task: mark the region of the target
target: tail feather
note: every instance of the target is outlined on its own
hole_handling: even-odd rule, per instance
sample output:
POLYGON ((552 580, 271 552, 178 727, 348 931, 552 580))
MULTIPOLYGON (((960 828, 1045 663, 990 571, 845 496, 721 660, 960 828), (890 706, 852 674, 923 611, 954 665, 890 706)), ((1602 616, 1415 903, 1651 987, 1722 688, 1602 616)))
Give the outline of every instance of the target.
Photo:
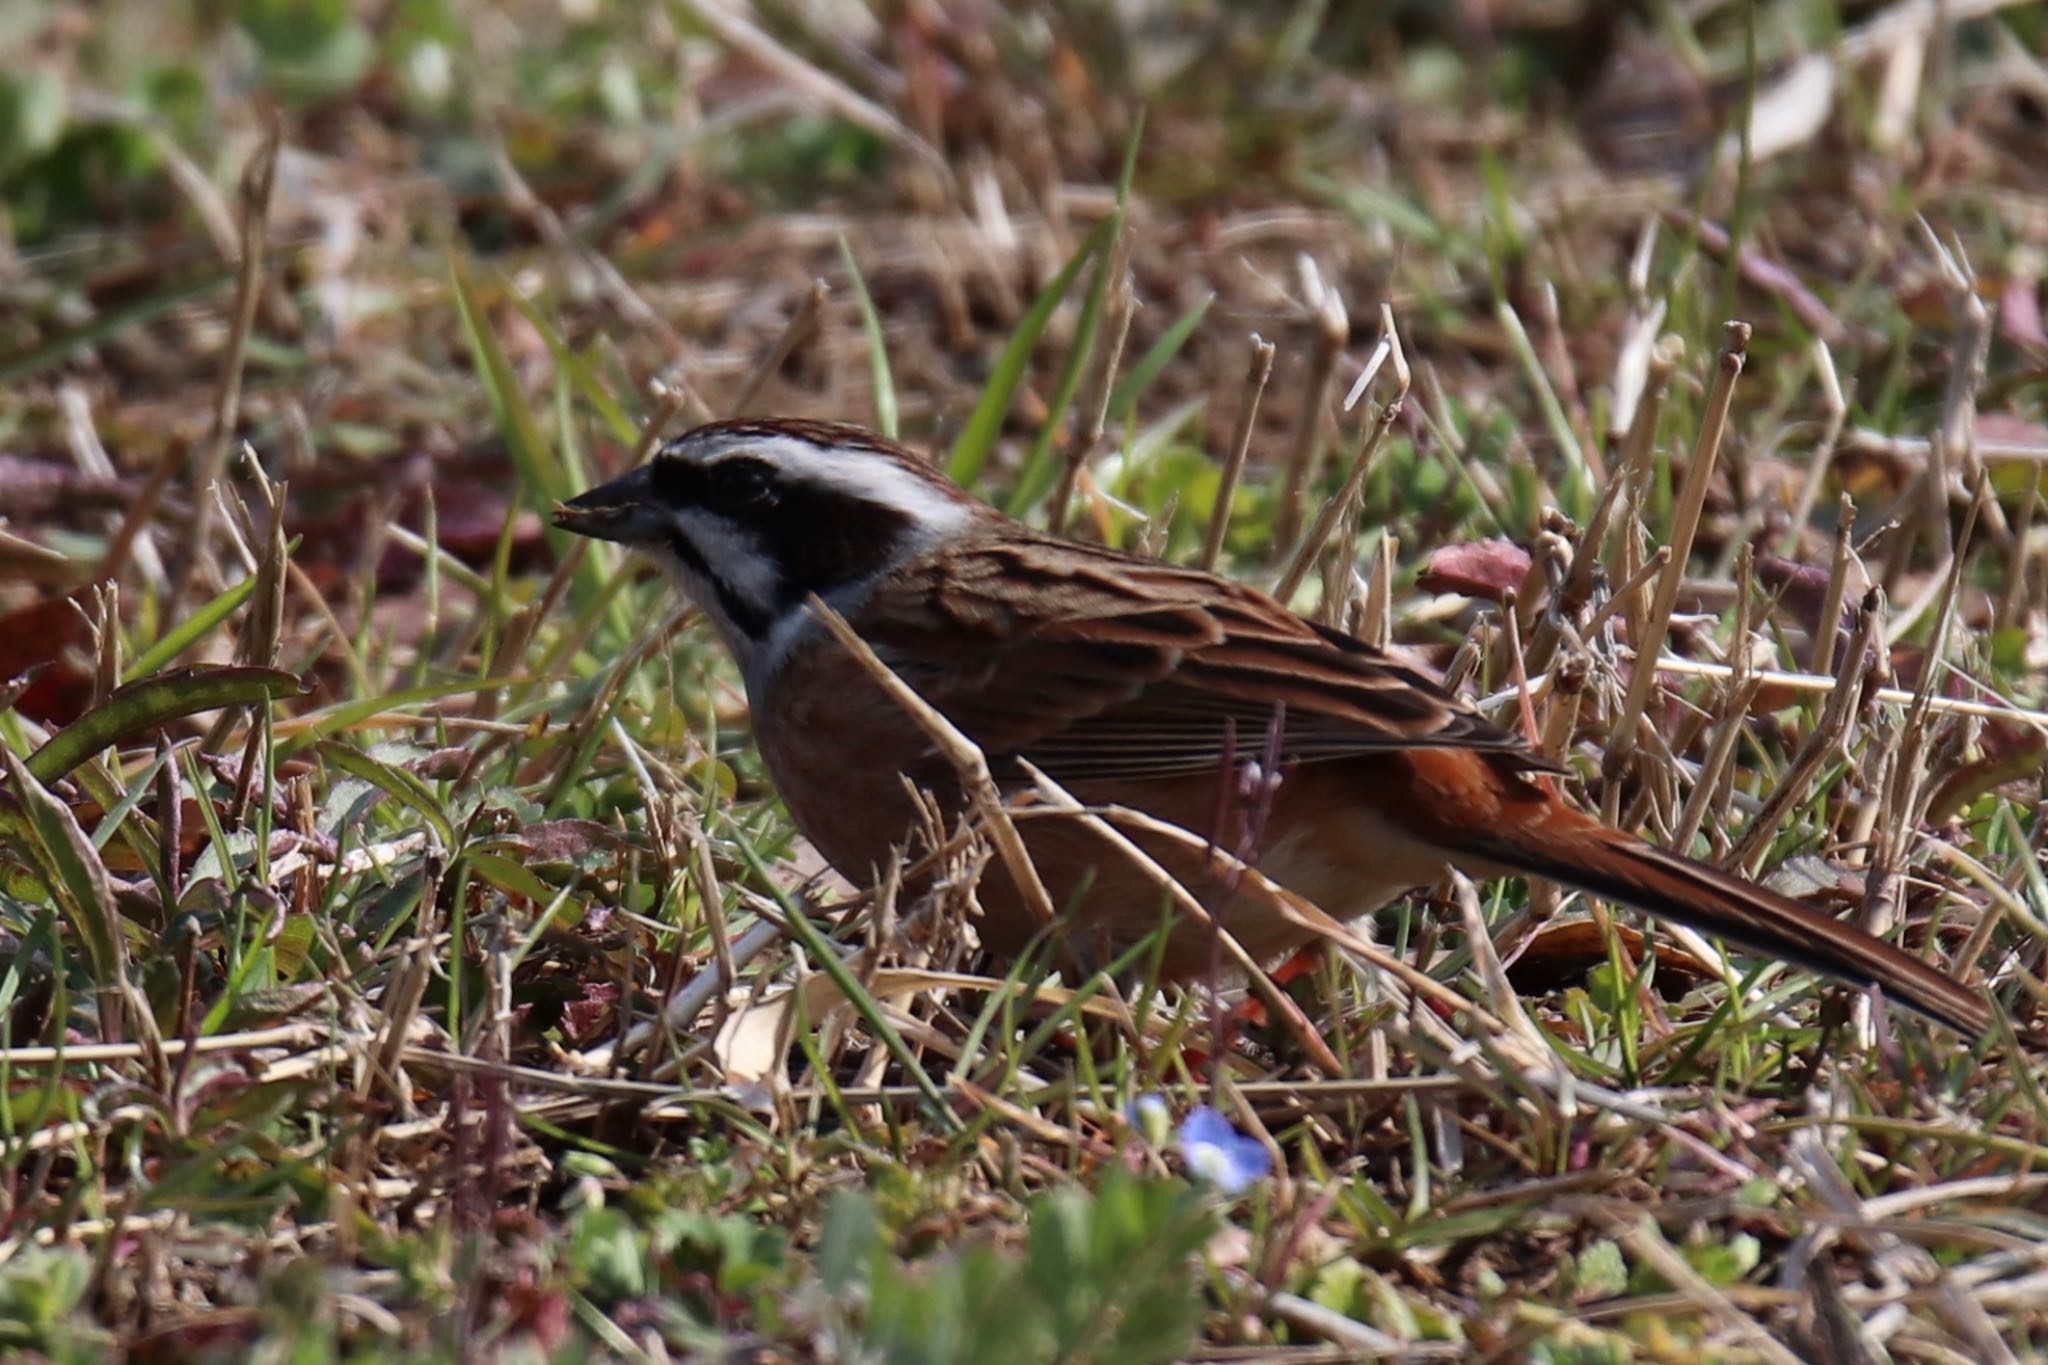
POLYGON ((1743 878, 1654 846, 1555 804, 1540 825, 1496 827, 1464 840, 1471 853, 1514 869, 1618 901, 1765 956, 1860 986, 1879 986, 1888 998, 1974 1039, 1990 1032, 1991 1014, 1981 995, 1920 959, 1868 933, 1743 878))

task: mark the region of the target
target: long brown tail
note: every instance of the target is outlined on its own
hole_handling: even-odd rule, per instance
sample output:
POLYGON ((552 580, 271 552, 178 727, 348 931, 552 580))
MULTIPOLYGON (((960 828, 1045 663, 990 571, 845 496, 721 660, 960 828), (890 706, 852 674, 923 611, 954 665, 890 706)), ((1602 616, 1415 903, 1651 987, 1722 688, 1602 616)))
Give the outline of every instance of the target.
POLYGON ((1476 857, 1624 903, 1759 954, 1859 986, 1879 986, 1886 997, 1974 1039, 1991 1031, 1991 1014, 1981 995, 1921 960, 1876 937, 1745 879, 1656 847, 1574 811, 1553 799, 1534 821, 1504 820, 1490 828, 1468 829, 1455 841, 1476 857))

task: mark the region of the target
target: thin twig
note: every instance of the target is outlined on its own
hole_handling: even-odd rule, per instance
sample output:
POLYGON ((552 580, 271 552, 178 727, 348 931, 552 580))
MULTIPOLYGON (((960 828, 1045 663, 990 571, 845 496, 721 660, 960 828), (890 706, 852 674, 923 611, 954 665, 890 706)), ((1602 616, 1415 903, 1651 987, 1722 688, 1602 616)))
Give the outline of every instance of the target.
POLYGON ((1136 234, 1127 219, 1103 268, 1108 271, 1109 287, 1105 328, 1109 343, 1102 350, 1099 363, 1091 370, 1087 387, 1076 405, 1078 426, 1064 460, 1060 481, 1051 502, 1049 527, 1056 535, 1064 529, 1079 478, 1100 443, 1106 426, 1108 407, 1135 312, 1135 296, 1129 276, 1129 264, 1136 234))

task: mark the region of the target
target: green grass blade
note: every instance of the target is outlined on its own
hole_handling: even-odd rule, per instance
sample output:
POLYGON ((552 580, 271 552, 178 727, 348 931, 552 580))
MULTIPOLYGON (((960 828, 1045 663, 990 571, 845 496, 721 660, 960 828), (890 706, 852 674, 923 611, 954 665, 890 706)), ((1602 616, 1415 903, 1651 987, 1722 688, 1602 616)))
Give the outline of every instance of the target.
POLYGON ((509 685, 509 679, 466 679, 423 686, 352 701, 312 713, 303 719, 301 728, 285 738, 282 748, 292 750, 302 748, 328 735, 347 730, 376 715, 458 695, 489 692, 509 685))
POLYGON ((511 291, 507 299, 532 324, 547 346, 561 374, 590 405, 613 438, 630 449, 639 440, 639 428, 588 362, 562 339, 558 330, 531 301, 511 291))
MULTIPOLYGON (((1061 457, 1055 449, 1059 431, 1078 391, 1087 363, 1093 354, 1100 330, 1115 252, 1100 253, 1082 308, 1074 339, 1058 377, 1036 440, 1004 508, 1009 515, 1021 517, 1049 494, 1059 482, 1061 457)), ((1111 221, 1115 223, 1120 231, 1121 211, 1111 221)))
POLYGON ((958 1131, 960 1120, 906 1041, 845 963, 837 949, 810 920, 767 865, 742 827, 727 818, 734 845, 753 882, 769 892, 781 911, 790 932, 853 1007, 931 1106, 932 1116, 950 1130, 958 1131))
POLYGON ((1130 187, 1143 132, 1142 111, 1128 143, 1117 187, 1116 206, 1109 221, 1108 246, 1099 252, 1073 339, 1030 454, 1004 509, 1011 516, 1022 516, 1058 486, 1062 459, 1055 451, 1058 434, 1077 395, 1087 366, 1096 351, 1113 277, 1126 255, 1119 245, 1127 218, 1130 187))
POLYGON ((1297 171, 1293 178, 1295 186, 1308 198, 1325 202, 1367 227, 1384 225, 1415 248, 1443 252, 1448 257, 1462 261, 1470 256, 1470 243, 1398 195, 1371 186, 1340 182, 1316 171, 1297 171))
POLYGON ((839 251, 861 313, 871 369, 877 430, 887 439, 896 440, 898 435, 898 403, 880 318, 844 232, 838 235, 839 251))
POLYGON ((1000 354, 989 381, 949 455, 945 468, 948 475, 963 486, 972 486, 982 472, 1028 366, 1033 351, 1051 317, 1091 258, 1106 245, 1114 228, 1114 220, 1106 217, 1087 234, 1077 249, 1033 303, 1000 354))
MULTIPOLYGON (((478 374, 513 463, 528 491, 549 502, 573 495, 565 473, 542 434, 509 361, 491 327, 483 303, 466 268, 459 259, 451 262, 451 276, 458 310, 475 359, 478 374)), ((567 533, 551 530, 547 533, 559 554, 568 541, 567 533)), ((535 504, 546 512, 545 502, 535 504)))
POLYGON ((65 360, 75 352, 113 336, 129 327, 149 322, 209 293, 236 278, 234 269, 216 269, 193 279, 103 313, 0 360, 0 388, 11 386, 65 360))
POLYGON ((257 586, 256 577, 251 575, 218 595, 162 636, 137 658, 123 674, 123 682, 133 682, 165 666, 210 632, 249 599, 257 586))

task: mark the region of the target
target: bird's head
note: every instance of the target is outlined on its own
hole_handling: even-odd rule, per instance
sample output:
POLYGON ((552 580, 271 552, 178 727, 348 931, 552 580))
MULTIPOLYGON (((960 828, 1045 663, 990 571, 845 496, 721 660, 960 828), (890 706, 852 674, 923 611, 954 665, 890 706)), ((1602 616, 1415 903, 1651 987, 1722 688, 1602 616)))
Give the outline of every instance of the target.
POLYGON ((627 545, 649 555, 712 620, 745 669, 797 620, 814 592, 843 611, 854 608, 863 589, 889 570, 995 514, 912 454, 859 428, 829 423, 745 420, 706 424, 665 443, 648 462, 555 508, 555 525, 574 533, 627 545))

